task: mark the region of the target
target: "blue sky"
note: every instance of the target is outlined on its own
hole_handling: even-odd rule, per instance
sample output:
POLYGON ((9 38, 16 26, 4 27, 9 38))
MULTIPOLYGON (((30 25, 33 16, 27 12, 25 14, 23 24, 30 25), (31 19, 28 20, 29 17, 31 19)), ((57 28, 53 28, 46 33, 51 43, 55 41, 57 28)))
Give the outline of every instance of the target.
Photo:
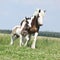
POLYGON ((44 23, 42 27, 41 26, 40 31, 49 31, 60 32, 60 26, 59 28, 60 24, 60 6, 59 8, 60 4, 60 0, 0 0, 0 29, 12 29, 12 27, 18 24, 20 24, 20 23, 25 16, 29 17, 32 16, 33 12, 34 14, 35 9, 39 8, 44 10, 45 8, 46 12, 43 22, 44 22, 44 23))

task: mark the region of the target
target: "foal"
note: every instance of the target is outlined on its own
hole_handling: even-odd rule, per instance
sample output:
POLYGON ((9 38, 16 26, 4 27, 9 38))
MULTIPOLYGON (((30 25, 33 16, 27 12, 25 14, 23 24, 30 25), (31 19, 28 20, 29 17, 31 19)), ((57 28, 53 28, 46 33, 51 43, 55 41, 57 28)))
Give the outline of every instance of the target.
POLYGON ((21 45, 25 44, 22 42, 24 37, 28 38, 27 37, 28 32, 25 30, 29 28, 28 23, 25 18, 21 23, 22 25, 18 25, 14 27, 13 28, 11 34, 11 43, 10 44, 12 45, 15 39, 19 37, 20 39, 20 48, 21 46, 21 45), (22 22, 23 22, 24 23, 22 23, 22 22))

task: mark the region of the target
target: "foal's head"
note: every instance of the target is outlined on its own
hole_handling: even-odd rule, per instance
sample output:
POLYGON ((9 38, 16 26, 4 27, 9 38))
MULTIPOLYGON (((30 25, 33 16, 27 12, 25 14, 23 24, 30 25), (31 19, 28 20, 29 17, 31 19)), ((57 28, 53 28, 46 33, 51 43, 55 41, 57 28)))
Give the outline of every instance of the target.
POLYGON ((25 17, 22 21, 21 23, 21 27, 23 24, 24 26, 23 30, 29 29, 29 24, 28 26, 29 22, 26 20, 30 19, 25 17))

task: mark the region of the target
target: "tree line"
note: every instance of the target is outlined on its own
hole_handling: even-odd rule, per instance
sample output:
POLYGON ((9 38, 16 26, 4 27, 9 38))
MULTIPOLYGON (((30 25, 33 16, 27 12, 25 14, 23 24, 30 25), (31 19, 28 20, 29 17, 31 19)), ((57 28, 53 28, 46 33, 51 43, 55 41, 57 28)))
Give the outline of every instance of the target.
MULTIPOLYGON (((60 32, 55 32, 43 31, 39 31, 39 34, 37 35, 42 36, 52 37, 56 37, 60 38, 60 32)), ((11 30, 0 30, 0 33, 9 34, 11 33, 11 30)))
POLYGON ((55 37, 60 38, 60 32, 54 32, 44 31, 40 31, 39 34, 39 36, 44 36, 51 37, 55 37))
POLYGON ((11 30, 0 30, 0 33, 9 34, 11 33, 11 30))

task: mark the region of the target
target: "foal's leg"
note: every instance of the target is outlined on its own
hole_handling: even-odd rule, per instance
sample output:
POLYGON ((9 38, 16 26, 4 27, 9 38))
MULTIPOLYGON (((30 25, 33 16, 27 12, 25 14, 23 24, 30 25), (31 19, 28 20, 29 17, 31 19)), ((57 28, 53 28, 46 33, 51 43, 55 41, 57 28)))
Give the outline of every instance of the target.
POLYGON ((20 33, 20 48, 22 44, 22 35, 20 33))
POLYGON ((10 45, 13 45, 13 37, 11 35, 11 40, 10 45))
POLYGON ((33 42, 31 46, 32 49, 35 49, 36 39, 37 41, 38 32, 36 32, 34 36, 34 38, 33 42))
POLYGON ((24 45, 25 41, 25 37, 23 35, 22 37, 22 45, 24 45))
POLYGON ((25 45, 23 46, 27 46, 27 44, 30 38, 29 35, 30 34, 26 35, 26 38, 25 36, 26 40, 25 45))
POLYGON ((13 45, 13 42, 16 37, 16 35, 12 34, 11 35, 11 40, 10 45, 13 45))

